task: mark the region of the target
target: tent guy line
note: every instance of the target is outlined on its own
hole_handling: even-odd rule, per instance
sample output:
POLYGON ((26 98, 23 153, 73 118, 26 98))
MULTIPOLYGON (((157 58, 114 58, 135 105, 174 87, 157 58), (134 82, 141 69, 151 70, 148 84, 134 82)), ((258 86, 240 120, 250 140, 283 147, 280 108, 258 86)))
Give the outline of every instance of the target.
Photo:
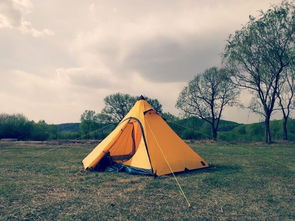
MULTIPOLYGON (((183 189, 180 184, 168 161, 164 154, 162 149, 158 142, 158 141, 152 130, 151 131, 153 136, 156 141, 157 145, 161 151, 163 157, 166 162, 168 167, 169 167, 170 170, 172 175, 176 182, 181 194, 182 194, 185 200, 188 205, 189 208, 191 208, 191 205, 184 191, 183 190, 183 189)), ((151 129, 148 122, 147 123, 147 124, 149 128, 150 129, 151 129)))

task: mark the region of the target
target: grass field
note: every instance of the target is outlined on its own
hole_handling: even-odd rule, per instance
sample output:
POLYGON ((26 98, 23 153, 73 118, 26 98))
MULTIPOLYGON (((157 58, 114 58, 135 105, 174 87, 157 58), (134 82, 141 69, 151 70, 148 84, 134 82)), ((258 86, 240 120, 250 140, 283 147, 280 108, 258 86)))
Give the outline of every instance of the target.
POLYGON ((212 167, 208 169, 198 170, 193 172, 178 174, 177 177, 193 207, 188 208, 176 185, 172 176, 165 176, 156 178, 111 172, 106 173, 90 172, 82 170, 81 159, 93 148, 94 144, 64 144, 56 145, 52 143, 45 144, 9 142, 5 143, 1 142, 0 147, 0 220, 295 220, 295 144, 276 144, 269 146, 261 144, 242 144, 238 145, 224 144, 196 143, 192 145, 196 151, 208 161, 212 167))

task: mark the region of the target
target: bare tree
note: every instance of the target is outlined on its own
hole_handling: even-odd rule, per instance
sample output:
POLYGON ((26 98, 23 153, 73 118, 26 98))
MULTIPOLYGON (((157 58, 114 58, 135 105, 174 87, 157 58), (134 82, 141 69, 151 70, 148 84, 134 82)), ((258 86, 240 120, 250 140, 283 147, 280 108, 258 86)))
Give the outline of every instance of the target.
POLYGON ((215 67, 213 67, 198 75, 191 81, 188 84, 181 92, 177 101, 176 107, 180 109, 188 116, 194 116, 198 117, 202 119, 211 125, 211 134, 213 139, 216 140, 217 136, 220 119, 225 106, 234 104, 236 100, 238 93, 237 87, 233 84, 230 78, 229 72, 224 69, 219 70, 215 67))
POLYGON ((292 109, 294 109, 295 105, 294 97, 295 93, 295 76, 294 69, 289 69, 284 72, 282 79, 283 79, 279 87, 278 92, 278 104, 282 112, 283 118, 282 124, 283 128, 283 138, 284 140, 288 140, 288 132, 287 125, 289 117, 290 114, 292 109))
POLYGON ((294 60, 294 32, 295 26, 294 5, 283 0, 280 6, 275 6, 265 12, 261 12, 261 16, 257 18, 250 16, 250 20, 241 30, 237 31, 229 37, 225 50, 224 59, 228 67, 233 69, 236 73, 233 80, 239 86, 252 90, 255 94, 258 102, 257 106, 262 107, 265 125, 265 143, 271 143, 270 124, 271 115, 274 109, 280 82, 282 78, 282 73, 287 67, 291 65, 291 61, 294 60))

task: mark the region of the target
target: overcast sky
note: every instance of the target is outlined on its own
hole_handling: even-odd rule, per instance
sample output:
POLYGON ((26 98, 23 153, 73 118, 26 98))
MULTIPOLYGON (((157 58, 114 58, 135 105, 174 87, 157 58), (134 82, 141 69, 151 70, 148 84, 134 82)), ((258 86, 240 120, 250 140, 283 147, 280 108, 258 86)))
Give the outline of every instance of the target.
MULTIPOLYGON (((99 112, 104 107, 103 98, 107 95, 118 92, 134 95, 145 95, 159 100, 165 110, 178 115, 175 105, 179 93, 187 82, 197 74, 214 65, 220 65, 220 57, 229 34, 241 28, 248 20, 250 15, 258 15, 260 10, 266 10, 273 4, 278 4, 280 0, 165 0, 106 0, 102 1, 88 0, 0 0, 0 113, 22 113, 30 119, 37 121, 43 119, 48 123, 79 122, 80 116, 84 110, 89 109, 99 112)), ((246 123, 257 122, 259 118, 248 111, 235 108, 229 108, 224 112, 223 119, 246 123)), ((246 104, 249 100, 249 95, 243 94, 240 99, 246 104)))

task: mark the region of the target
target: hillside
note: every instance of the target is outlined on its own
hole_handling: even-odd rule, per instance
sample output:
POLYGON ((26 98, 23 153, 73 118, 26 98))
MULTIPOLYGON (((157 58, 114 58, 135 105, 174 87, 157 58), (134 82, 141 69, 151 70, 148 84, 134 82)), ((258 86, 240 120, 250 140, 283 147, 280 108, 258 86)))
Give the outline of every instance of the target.
POLYGON ((60 132, 79 132, 79 129, 80 123, 63 123, 61 124, 56 124, 57 130, 60 132))
MULTIPOLYGON (((178 135, 185 139, 206 139, 210 138, 211 130, 211 128, 209 124, 203 120, 196 117, 191 117, 189 118, 183 119, 175 121, 168 121, 168 124, 175 130, 178 135)), ((240 124, 232 121, 229 121, 221 120, 220 123, 219 131, 230 131, 237 127, 242 124, 240 124)))
MULTIPOLYGON (((259 141, 263 141, 264 137, 264 124, 265 123, 261 122, 259 123, 247 124, 243 124, 239 125, 231 130, 227 131, 221 131, 219 135, 219 139, 222 140, 231 142, 232 141, 254 142, 259 141)), ((270 122, 271 134, 274 140, 281 140, 283 136, 282 121, 283 120, 274 120, 270 122)), ((288 127, 288 132, 289 140, 294 141, 295 139, 295 119, 289 119, 287 127, 288 127)))

